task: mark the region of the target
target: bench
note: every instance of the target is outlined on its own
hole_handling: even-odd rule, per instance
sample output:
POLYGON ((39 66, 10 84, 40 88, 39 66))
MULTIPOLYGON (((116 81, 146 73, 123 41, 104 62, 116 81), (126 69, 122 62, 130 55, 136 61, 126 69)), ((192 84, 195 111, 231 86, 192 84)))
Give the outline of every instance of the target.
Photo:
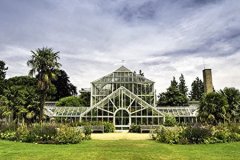
POLYGON ((95 132, 97 131, 100 132, 104 133, 104 126, 102 125, 98 125, 96 126, 91 126, 92 132, 96 131, 95 132))
POLYGON ((140 133, 142 133, 144 131, 148 131, 149 132, 154 130, 158 128, 160 126, 156 125, 140 125, 140 133))

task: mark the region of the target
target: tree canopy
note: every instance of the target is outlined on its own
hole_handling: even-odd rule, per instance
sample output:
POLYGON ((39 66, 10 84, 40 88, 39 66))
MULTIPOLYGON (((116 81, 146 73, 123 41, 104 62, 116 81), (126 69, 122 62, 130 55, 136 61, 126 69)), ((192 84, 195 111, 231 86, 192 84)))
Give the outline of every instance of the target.
POLYGON ((228 105, 227 112, 227 116, 229 119, 229 121, 235 122, 233 121, 237 120, 235 119, 240 117, 240 91, 237 89, 233 87, 229 88, 226 87, 222 90, 220 90, 220 93, 224 96, 226 97, 228 105))
POLYGON ((160 94, 159 95, 158 106, 184 106, 188 105, 188 101, 187 96, 180 92, 178 83, 175 78, 174 76, 173 79, 171 82, 171 84, 169 88, 167 88, 167 91, 160 94))
POLYGON ((58 75, 57 75, 55 80, 52 80, 52 84, 56 87, 56 92, 50 96, 52 96, 52 99, 50 100, 58 100, 64 97, 72 96, 73 95, 77 95, 77 90, 76 86, 75 86, 70 82, 69 77, 65 71, 64 70, 60 70, 58 75))
POLYGON ((191 86, 190 96, 190 100, 193 100, 200 101, 200 100, 204 93, 204 85, 202 81, 202 80, 197 77, 196 78, 192 83, 191 86))
POLYGON ((187 96, 188 89, 186 85, 185 78, 184 80, 184 76, 182 73, 181 76, 179 78, 179 83, 178 87, 180 92, 184 95, 187 96))
POLYGON ((28 76, 16 76, 18 77, 13 77, 6 80, 6 85, 5 87, 3 96, 1 96, 1 100, 3 104, 1 105, 0 112, 2 118, 6 118, 10 116, 11 116, 14 121, 17 122, 17 120, 22 120, 28 122, 35 122, 39 117, 39 109, 38 105, 39 97, 36 88, 37 84, 37 80, 28 76))
POLYGON ((229 106, 227 100, 227 99, 224 95, 217 92, 211 92, 210 94, 204 95, 200 102, 199 111, 199 115, 200 121, 215 125, 219 123, 224 123, 228 121, 227 112, 229 106))

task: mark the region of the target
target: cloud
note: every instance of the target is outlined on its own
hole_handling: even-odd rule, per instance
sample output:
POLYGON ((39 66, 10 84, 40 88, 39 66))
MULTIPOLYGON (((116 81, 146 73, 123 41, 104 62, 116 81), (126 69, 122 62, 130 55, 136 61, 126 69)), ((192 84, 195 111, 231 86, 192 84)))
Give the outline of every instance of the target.
POLYGON ((142 69, 147 77, 155 81, 158 92, 164 91, 168 86, 173 75, 178 77, 182 72, 185 76, 189 86, 196 76, 202 77, 201 73, 204 65, 213 69, 215 88, 220 89, 227 85, 231 85, 240 88, 240 84, 235 82, 240 76, 236 71, 240 66, 236 59, 239 59, 240 28, 240 4, 238 0, 136 0, 129 1, 127 0, 94 0, 90 1, 86 0, 74 0, 70 1, 46 0, 39 1, 25 0, 21 1, 13 0, 2 0, 0 3, 0 17, 1 21, 0 26, 0 57, 6 62, 9 67, 7 74, 8 77, 27 74, 29 69, 25 64, 31 55, 30 51, 45 46, 51 47, 55 50, 60 52, 62 66, 70 76, 70 79, 78 88, 90 86, 90 82, 117 69, 120 65, 122 60, 125 60, 125 65, 132 70, 138 71, 142 69))

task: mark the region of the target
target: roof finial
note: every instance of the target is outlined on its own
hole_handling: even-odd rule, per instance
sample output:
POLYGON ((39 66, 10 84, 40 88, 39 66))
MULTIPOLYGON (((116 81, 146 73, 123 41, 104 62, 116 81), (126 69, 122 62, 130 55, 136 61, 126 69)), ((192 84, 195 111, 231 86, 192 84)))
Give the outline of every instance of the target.
POLYGON ((124 66, 125 62, 125 60, 121 60, 121 65, 124 66))

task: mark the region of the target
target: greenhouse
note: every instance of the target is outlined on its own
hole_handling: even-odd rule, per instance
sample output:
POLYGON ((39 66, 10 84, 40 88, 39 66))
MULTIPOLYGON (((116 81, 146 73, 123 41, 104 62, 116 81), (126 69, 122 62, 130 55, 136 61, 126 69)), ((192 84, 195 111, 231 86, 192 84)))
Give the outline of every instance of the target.
POLYGON ((113 123, 117 129, 128 129, 132 124, 143 125, 157 125, 162 124, 165 120, 165 116, 168 115, 174 116, 180 122, 195 122, 197 113, 196 110, 196 104, 192 105, 189 107, 156 107, 156 97, 154 85, 154 82, 141 75, 134 73, 122 65, 120 68, 113 72, 91 83, 91 105, 84 107, 56 107, 54 103, 47 103, 45 109, 45 114, 52 118, 56 118, 56 117, 74 120, 83 121, 105 121, 113 123))

